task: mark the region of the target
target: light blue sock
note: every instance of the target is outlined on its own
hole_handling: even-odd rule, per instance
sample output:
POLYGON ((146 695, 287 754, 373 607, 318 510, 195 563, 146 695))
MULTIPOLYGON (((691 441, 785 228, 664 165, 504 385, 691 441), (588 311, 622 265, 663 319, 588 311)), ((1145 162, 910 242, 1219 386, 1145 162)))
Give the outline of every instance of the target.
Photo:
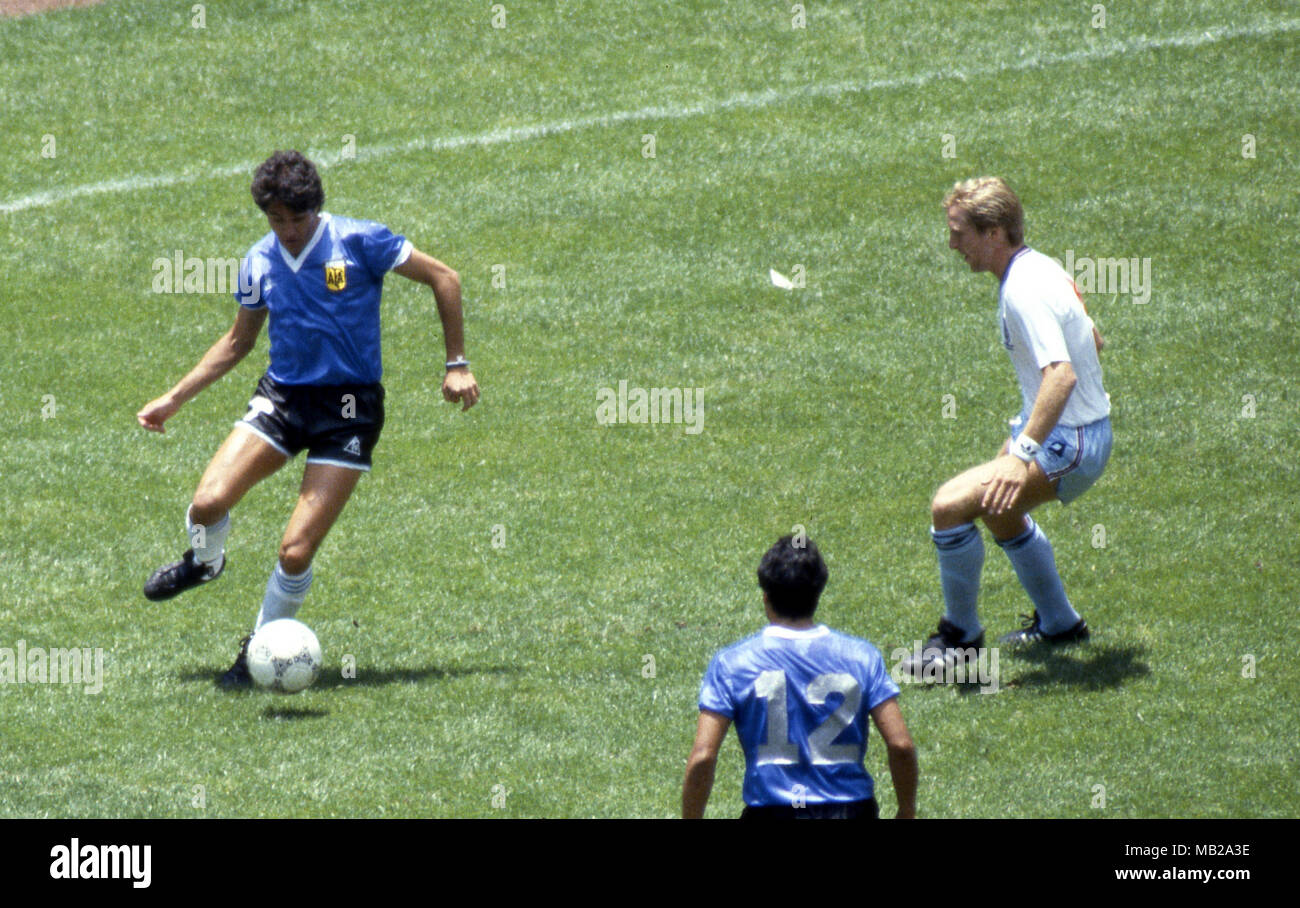
POLYGON ((979 530, 973 523, 967 523, 942 531, 930 530, 937 551, 941 583, 945 604, 945 618, 966 632, 965 642, 973 640, 982 630, 977 613, 977 601, 985 548, 979 530))
POLYGON ((312 566, 300 575, 287 575, 278 562, 268 582, 263 602, 259 612, 255 628, 260 628, 264 623, 283 618, 293 618, 303 602, 312 581, 312 566))
POLYGON ((1020 581, 1033 602, 1039 616, 1041 629, 1048 634, 1060 633, 1073 627, 1080 621, 1080 617, 1068 601, 1055 564, 1053 549, 1049 541, 1032 518, 1026 516, 1028 527, 1024 533, 1010 540, 998 542, 1009 558, 1020 581))

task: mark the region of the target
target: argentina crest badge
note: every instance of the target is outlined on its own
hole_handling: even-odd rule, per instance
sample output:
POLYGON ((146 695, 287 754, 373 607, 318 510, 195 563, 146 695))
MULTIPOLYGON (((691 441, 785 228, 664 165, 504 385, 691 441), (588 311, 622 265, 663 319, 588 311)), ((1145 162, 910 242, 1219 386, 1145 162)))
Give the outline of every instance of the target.
POLYGON ((334 292, 341 291, 346 288, 346 268, 345 261, 340 259, 326 262, 325 267, 325 281, 327 289, 334 292))

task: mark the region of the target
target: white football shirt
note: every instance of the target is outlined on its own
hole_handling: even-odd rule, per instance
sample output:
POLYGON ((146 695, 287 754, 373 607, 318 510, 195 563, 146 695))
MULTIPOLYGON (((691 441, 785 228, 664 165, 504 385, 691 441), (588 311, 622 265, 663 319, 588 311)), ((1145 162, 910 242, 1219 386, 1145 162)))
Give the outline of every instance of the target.
POLYGON ((1075 285, 1065 270, 1053 259, 1026 246, 1013 256, 1003 277, 999 293, 999 317, 1003 344, 1008 352, 1020 382, 1025 415, 1031 413, 1042 382, 1042 369, 1054 362, 1070 362, 1078 380, 1058 424, 1069 427, 1086 425, 1110 415, 1110 403, 1102 383, 1102 374, 1093 334, 1093 322, 1085 311, 1075 285))

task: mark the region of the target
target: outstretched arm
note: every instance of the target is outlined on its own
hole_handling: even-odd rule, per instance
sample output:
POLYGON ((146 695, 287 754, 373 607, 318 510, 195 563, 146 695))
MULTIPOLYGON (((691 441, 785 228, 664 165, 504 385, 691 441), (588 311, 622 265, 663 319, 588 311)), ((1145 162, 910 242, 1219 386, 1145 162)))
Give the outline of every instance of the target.
POLYGON ((265 308, 253 310, 241 306, 231 329, 206 352, 198 364, 167 393, 144 406, 137 414, 137 420, 142 427, 151 431, 164 432, 164 423, 179 410, 182 405, 227 373, 253 349, 268 312, 265 308))
MULTIPOLYGON (((444 263, 413 248, 409 257, 392 271, 411 280, 430 286, 433 291, 443 329, 447 363, 464 357, 463 315, 461 301, 461 286, 458 273, 444 263)), ((479 388, 468 367, 458 367, 447 370, 442 387, 445 399, 452 402, 462 401, 464 411, 475 404, 479 397, 479 388)))

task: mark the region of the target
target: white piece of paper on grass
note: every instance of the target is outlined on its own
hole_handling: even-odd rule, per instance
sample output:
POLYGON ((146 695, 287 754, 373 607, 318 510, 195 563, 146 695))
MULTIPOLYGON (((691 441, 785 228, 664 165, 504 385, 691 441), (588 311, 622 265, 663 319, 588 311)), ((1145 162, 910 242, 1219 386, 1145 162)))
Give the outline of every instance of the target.
POLYGON ((786 277, 774 269, 769 269, 769 274, 772 284, 780 289, 790 290, 794 289, 793 283, 786 277))

